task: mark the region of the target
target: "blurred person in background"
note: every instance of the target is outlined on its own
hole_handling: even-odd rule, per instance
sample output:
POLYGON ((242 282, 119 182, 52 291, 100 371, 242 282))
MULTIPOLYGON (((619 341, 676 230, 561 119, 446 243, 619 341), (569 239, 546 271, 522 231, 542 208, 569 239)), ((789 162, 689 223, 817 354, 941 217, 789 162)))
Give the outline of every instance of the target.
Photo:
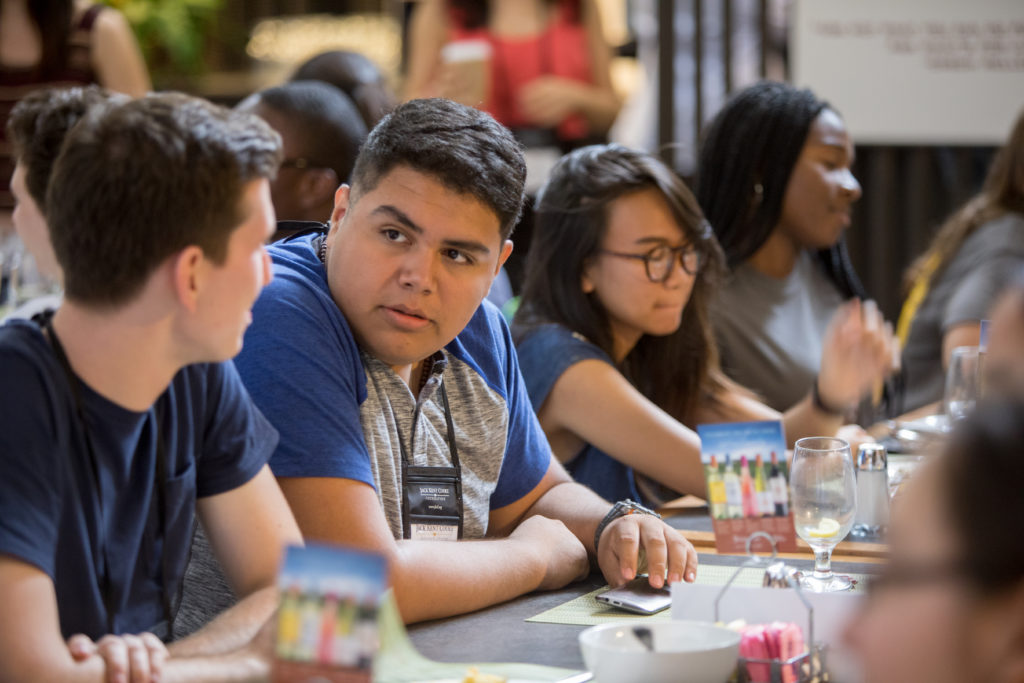
MULTIPOLYGON (((111 90, 139 97, 151 88, 149 76, 133 33, 122 15, 112 8, 85 0, 0 0, 0 117, 3 121, 0 136, 4 135, 7 119, 15 103, 33 90, 48 85, 99 84, 111 90)), ((7 187, 15 167, 7 137, 0 137, 0 239, 10 225, 10 214, 14 203, 7 187)))
POLYGON ((895 502, 889 534, 890 561, 871 582, 869 594, 846 630, 846 641, 860 656, 865 680, 870 683, 1021 683, 1024 679, 1024 545, 1018 541, 1024 533, 1024 508, 1019 491, 1024 474, 1021 446, 1024 441, 1024 402, 1019 399, 983 403, 957 427, 941 455, 922 467, 895 502))
POLYGON ((985 376, 984 392, 988 394, 1013 393, 1024 395, 1024 267, 1016 272, 1016 274, 997 301, 990 314, 991 321, 984 368, 985 376))
POLYGON ((149 77, 135 38, 123 16, 111 8, 84 0, 0 0, 0 316, 22 305, 26 299, 56 292, 58 284, 39 270, 34 260, 14 233, 12 214, 15 202, 9 187, 14 170, 14 161, 10 142, 6 136, 6 122, 15 103, 34 89, 48 86, 98 83, 113 90, 139 97, 150 89, 149 77))
POLYGON ((861 303, 867 296, 849 260, 842 232, 849 226, 852 205, 861 197, 861 188, 851 172, 853 144, 840 115, 812 92, 765 80, 736 94, 711 122, 700 150, 696 196, 724 251, 729 275, 711 308, 724 371, 738 383, 755 391, 772 408, 782 411, 806 400, 822 411, 871 423, 875 410, 857 416, 857 407, 865 397, 877 398, 897 354, 891 331, 872 302, 861 303), (835 329, 873 337, 883 364, 851 368, 850 359, 837 352, 835 329))
MULTIPOLYGON (((334 194, 340 185, 349 181, 359 147, 367 137, 368 130, 351 99, 335 87, 319 81, 294 81, 255 93, 238 104, 236 109, 256 114, 266 121, 282 138, 284 158, 276 178, 271 181, 271 196, 278 221, 327 221, 333 208, 334 194)), ((286 225, 279 225, 273 239, 280 239, 295 232, 286 225)))
POLYGON ((571 146, 606 134, 621 105, 612 87, 609 67, 611 52, 604 39, 599 13, 593 0, 492 0, 488 2, 448 0, 423 0, 414 11, 409 38, 409 68, 406 83, 406 97, 441 96, 484 109, 510 129, 552 129, 559 144, 571 146), (489 86, 482 94, 470 89, 458 67, 442 60, 442 49, 451 42, 481 40, 491 45, 485 81, 489 86))
MULTIPOLYGON (((692 194, 678 177, 653 155, 614 145, 585 147, 568 154, 556 166, 538 199, 536 213, 538 230, 528 260, 527 279, 514 328, 520 366, 531 401, 554 452, 575 478, 608 499, 628 497, 656 505, 683 492, 704 495, 704 475, 696 426, 700 423, 782 419, 789 444, 803 436, 838 433, 842 418, 818 410, 810 401, 800 402, 784 415, 762 404, 721 372, 707 308, 723 266, 723 255, 692 194)), ((830 378, 838 386, 856 383, 856 375, 884 361, 871 335, 841 332, 836 349, 847 359, 842 373, 830 378)), ((859 428, 844 430, 844 436, 858 436, 859 428)))
MULTIPOLYGON (((406 97, 443 96, 486 111, 511 130, 525 146, 528 171, 526 191, 532 197, 562 153, 587 144, 603 142, 622 105, 613 88, 610 74, 611 50, 604 37, 599 8, 594 0, 425 0, 416 4, 409 33, 406 97), (485 46, 487 54, 463 62, 453 52, 472 44, 485 46)), ((519 292, 534 224, 530 200, 516 229, 516 250, 503 268, 508 274, 512 291, 519 292)))
POLYGON ((939 230, 927 251, 912 264, 907 274, 908 295, 901 314, 897 331, 903 344, 904 410, 911 410, 942 400, 947 366, 954 347, 978 345, 980 324, 1016 270, 1024 266, 1024 114, 1022 110, 1007 141, 997 154, 989 170, 982 191, 951 216, 939 230))
POLYGON ((373 61, 361 54, 349 51, 335 50, 315 55, 299 66, 291 77, 292 81, 317 80, 334 86, 350 97, 360 111, 367 129, 372 129, 381 118, 396 106, 397 98, 389 85, 384 75, 373 61))
MULTIPOLYGON (((15 168, 11 183, 11 190, 15 200, 13 215, 14 227, 42 274, 59 282, 63 280, 61 268, 55 256, 46 219, 46 196, 51 173, 68 131, 94 106, 112 100, 124 100, 126 96, 115 94, 95 86, 65 88, 48 88, 30 93, 15 106, 7 122, 6 131, 14 152, 15 168)), ((58 307, 61 299, 59 295, 47 295, 26 302, 7 317, 29 318, 44 309, 58 307)))

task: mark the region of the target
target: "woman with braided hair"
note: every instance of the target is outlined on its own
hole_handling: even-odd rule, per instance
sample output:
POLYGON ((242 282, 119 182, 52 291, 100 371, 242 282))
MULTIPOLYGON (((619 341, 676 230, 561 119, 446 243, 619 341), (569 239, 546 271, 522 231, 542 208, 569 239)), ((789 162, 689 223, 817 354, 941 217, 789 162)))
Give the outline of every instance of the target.
POLYGON ((890 326, 883 321, 873 302, 863 302, 865 292, 849 261, 842 233, 850 224, 850 210, 862 191, 851 172, 853 145, 840 114, 808 90, 799 90, 786 84, 766 81, 753 85, 734 96, 712 121, 700 149, 696 196, 724 251, 729 275, 711 308, 724 371, 737 382, 756 391, 769 406, 781 411, 806 401, 822 412, 854 417, 859 402, 880 388, 891 369, 895 350, 890 326), (843 352, 842 337, 874 348, 871 362, 843 352))

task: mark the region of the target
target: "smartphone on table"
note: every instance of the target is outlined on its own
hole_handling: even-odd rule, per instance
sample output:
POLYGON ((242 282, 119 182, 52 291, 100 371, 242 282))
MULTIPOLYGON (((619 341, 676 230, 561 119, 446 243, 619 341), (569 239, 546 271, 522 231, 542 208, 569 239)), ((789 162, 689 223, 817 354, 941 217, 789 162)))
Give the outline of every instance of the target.
POLYGON ((657 589, 650 586, 647 575, 641 575, 621 587, 608 590, 596 596, 597 601, 634 613, 648 615, 657 613, 669 607, 671 603, 671 593, 667 586, 657 589))

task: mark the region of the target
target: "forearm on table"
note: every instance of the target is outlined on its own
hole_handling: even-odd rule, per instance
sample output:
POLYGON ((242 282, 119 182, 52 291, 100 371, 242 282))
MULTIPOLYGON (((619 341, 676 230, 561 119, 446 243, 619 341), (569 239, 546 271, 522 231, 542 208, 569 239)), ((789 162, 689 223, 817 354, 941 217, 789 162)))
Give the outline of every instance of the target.
MULTIPOLYGON (((160 679, 163 683, 189 682, 194 683, 217 682, 224 683, 250 681, 266 681, 269 674, 269 659, 248 651, 241 651, 218 657, 172 658, 166 661, 160 679)), ((72 683, 106 683, 108 676, 105 662, 98 653, 83 661, 75 662, 65 653, 58 657, 49 657, 42 661, 35 662, 27 661, 17 662, 7 661, 0 665, 0 683, 20 683, 24 681, 72 683)))
POLYGON ((582 542, 592 560, 596 557, 596 551, 593 541, 597 526, 611 508, 612 503, 605 500, 583 485, 568 480, 559 483, 549 489, 531 506, 526 516, 538 515, 559 520, 582 542))
POLYGON ((537 557, 536 550, 527 543, 511 538, 450 542, 404 540, 396 542, 396 550, 389 560, 390 579, 399 609, 405 622, 411 623, 469 612, 512 599, 537 589, 543 580, 545 563, 537 557))
MULTIPOLYGON (((160 679, 161 683, 236 683, 262 681, 268 681, 270 670, 270 656, 262 656, 247 650, 234 653, 217 657, 199 657, 168 660, 163 673, 160 679)), ((269 643, 266 652, 270 652, 269 643)))
POLYGON ((65 650, 65 652, 37 660, 23 654, 17 657, 9 657, 0 663, 0 683, 19 683, 26 681, 73 683, 106 683, 106 669, 103 661, 98 655, 81 662, 73 662, 65 650))
POLYGON ((277 607, 278 593, 276 586, 268 586, 251 594, 223 613, 197 632, 181 640, 167 646, 172 657, 187 657, 210 656, 233 652, 247 645, 272 616, 277 607))

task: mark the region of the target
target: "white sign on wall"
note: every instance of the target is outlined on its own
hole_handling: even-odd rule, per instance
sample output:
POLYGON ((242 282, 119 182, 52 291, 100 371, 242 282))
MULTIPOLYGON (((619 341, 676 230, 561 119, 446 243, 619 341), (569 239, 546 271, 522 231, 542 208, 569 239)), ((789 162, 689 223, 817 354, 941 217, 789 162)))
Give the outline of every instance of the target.
POLYGON ((827 100, 843 115, 856 143, 873 144, 1000 144, 1005 140, 1016 117, 1024 107, 1024 0, 794 0, 790 45, 793 82, 827 100))

